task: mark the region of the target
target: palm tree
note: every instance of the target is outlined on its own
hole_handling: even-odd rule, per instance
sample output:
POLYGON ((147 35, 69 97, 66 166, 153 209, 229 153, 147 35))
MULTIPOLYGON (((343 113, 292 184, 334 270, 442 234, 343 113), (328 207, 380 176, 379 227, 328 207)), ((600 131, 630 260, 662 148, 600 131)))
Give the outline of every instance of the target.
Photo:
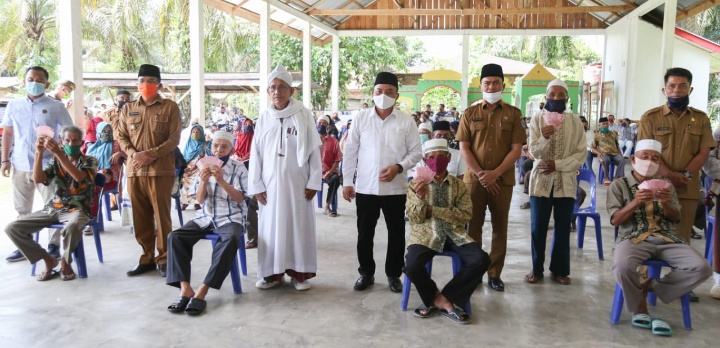
POLYGON ((13 0, 0 6, 0 16, 3 20, 0 25, 0 65, 0 75, 16 75, 21 73, 24 68, 33 65, 40 65, 45 67, 51 72, 51 76, 57 76, 55 71, 58 61, 58 55, 57 46, 53 43, 57 42, 57 28, 55 22, 55 2, 51 0, 13 0))

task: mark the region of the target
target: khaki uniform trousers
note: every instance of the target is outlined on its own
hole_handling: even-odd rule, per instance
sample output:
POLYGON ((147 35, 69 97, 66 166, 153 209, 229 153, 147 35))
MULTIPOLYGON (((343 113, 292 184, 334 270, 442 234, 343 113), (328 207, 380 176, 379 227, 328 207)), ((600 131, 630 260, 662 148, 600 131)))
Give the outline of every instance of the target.
POLYGON ((486 210, 489 208, 491 216, 492 232, 492 236, 490 252, 490 264, 487 273, 490 278, 499 278, 503 270, 507 247, 507 237, 508 217, 512 196, 513 186, 504 185, 500 184, 500 191, 497 195, 493 195, 488 191, 479 183, 465 183, 470 193, 473 206, 472 217, 469 228, 469 234, 478 244, 482 246, 482 230, 485 220, 486 210))
POLYGON ((131 202, 135 237, 143 252, 139 260, 139 264, 167 264, 167 238, 172 229, 171 210, 171 194, 173 183, 173 177, 136 176, 127 178, 128 190, 131 202), (158 256, 154 252, 157 247, 158 256))
POLYGON ((698 204, 698 199, 679 199, 681 207, 680 214, 680 222, 676 224, 676 234, 682 238, 686 243, 690 244, 691 240, 691 236, 698 204))

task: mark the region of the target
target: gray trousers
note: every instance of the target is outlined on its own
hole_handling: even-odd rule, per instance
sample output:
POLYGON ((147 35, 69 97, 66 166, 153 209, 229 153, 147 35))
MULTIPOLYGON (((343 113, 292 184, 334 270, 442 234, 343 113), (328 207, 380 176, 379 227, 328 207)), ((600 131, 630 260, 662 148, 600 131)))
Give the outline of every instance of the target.
POLYGON ((211 265, 203 283, 214 289, 220 289, 221 285, 231 270, 233 260, 236 256, 237 251, 240 246, 239 236, 243 233, 243 225, 236 223, 230 223, 215 229, 212 223, 207 228, 200 228, 192 219, 180 228, 170 233, 168 238, 167 276, 166 284, 180 288, 180 282, 185 281, 189 282, 191 273, 190 263, 192 259, 194 245, 207 234, 213 232, 220 236, 212 252, 211 265))
MULTIPOLYGON (((43 184, 36 184, 33 180, 33 172, 18 171, 13 169, 12 177, 13 191, 13 201, 15 209, 20 217, 30 214, 32 211, 34 201, 35 189, 40 193, 44 204, 54 197, 55 186, 51 183, 47 186, 43 184)), ((49 230, 50 236, 49 244, 59 245, 60 237, 60 229, 49 230)))
POLYGON ((632 240, 624 240, 615 246, 613 268, 617 283, 622 287, 626 307, 629 312, 635 313, 640 303, 646 300, 642 297, 641 273, 637 270, 643 261, 652 258, 659 259, 667 262, 673 270, 652 282, 652 287, 660 300, 667 303, 679 298, 695 288, 712 275, 712 271, 706 260, 693 248, 689 244, 673 243, 667 242, 657 237, 650 236, 646 240, 633 245, 632 240))
POLYGON ((33 239, 32 235, 51 224, 64 223, 65 227, 61 229, 63 254, 62 252, 62 259, 69 264, 72 262, 72 253, 82 237, 82 229, 91 218, 83 212, 78 210, 73 212, 61 212, 53 214, 49 214, 43 211, 38 211, 22 217, 15 221, 8 224, 5 230, 11 240, 21 252, 31 263, 35 263, 43 258, 47 252, 33 239))
POLYGON ((616 164, 616 169, 614 178, 623 177, 625 172, 624 169, 625 161, 623 155, 610 155, 606 154, 602 156, 603 163, 602 161, 601 165, 603 166, 604 175, 609 178, 610 174, 609 169, 611 162, 616 164))

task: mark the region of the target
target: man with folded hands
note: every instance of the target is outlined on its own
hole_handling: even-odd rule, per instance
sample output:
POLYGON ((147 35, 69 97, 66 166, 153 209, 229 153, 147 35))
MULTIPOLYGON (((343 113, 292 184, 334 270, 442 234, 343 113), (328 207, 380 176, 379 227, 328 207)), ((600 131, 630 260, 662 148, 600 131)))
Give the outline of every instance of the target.
POLYGON ((676 225, 681 217, 679 200, 675 189, 668 179, 655 179, 661 162, 662 143, 652 139, 638 140, 635 154, 631 158, 633 169, 630 175, 612 183, 607 196, 607 206, 611 224, 618 227, 613 268, 618 283, 622 289, 627 310, 633 313, 631 324, 635 327, 651 329, 655 335, 668 335, 672 333, 670 326, 663 320, 650 317, 645 297, 649 291, 654 291, 661 300, 666 303, 681 297, 711 276, 712 272, 708 264, 698 252, 687 243, 685 239, 676 233, 676 225), (647 259, 657 259, 665 261, 671 266, 672 270, 661 278, 641 280, 641 274, 637 268, 647 259))
POLYGON ((233 135, 228 132, 218 130, 213 134, 212 154, 224 162, 221 167, 212 165, 201 169, 202 163, 197 164, 200 172, 193 185, 190 192, 203 207, 196 211, 196 217, 168 235, 168 250, 167 285, 180 288, 180 297, 168 307, 168 311, 175 313, 185 312, 190 315, 197 315, 203 312, 206 306, 205 298, 210 288, 219 289, 230 271, 240 243, 239 236, 244 232, 243 228, 247 214, 247 208, 245 200, 248 184, 248 172, 242 162, 230 159, 233 149, 233 135), (195 292, 190 284, 192 250, 193 246, 208 233, 217 233, 218 240, 213 249, 211 265, 203 282, 195 292))
POLYGON ((470 317, 459 307, 465 305, 481 281, 490 264, 489 255, 468 235, 465 225, 470 221, 472 213, 472 203, 468 189, 462 180, 448 174, 447 167, 451 159, 447 139, 433 139, 423 143, 424 162, 427 168, 421 169, 413 180, 408 184, 406 212, 410 220, 411 231, 405 258, 405 272, 420 294, 423 304, 415 310, 414 315, 426 319, 439 311, 441 315, 461 324, 469 323, 470 317), (426 263, 443 251, 451 251, 459 254, 465 265, 440 292, 425 268, 426 263), (422 170, 431 170, 435 173, 434 177, 423 180, 422 170))

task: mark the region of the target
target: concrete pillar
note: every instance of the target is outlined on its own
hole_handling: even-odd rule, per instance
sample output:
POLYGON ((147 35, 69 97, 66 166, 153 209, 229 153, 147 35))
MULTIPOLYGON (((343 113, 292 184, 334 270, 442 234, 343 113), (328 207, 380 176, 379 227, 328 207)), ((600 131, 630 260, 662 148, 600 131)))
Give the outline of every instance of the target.
MULTIPOLYGON (((677 8, 677 0, 665 0, 662 36, 661 55, 661 70, 657 76, 663 76, 666 70, 672 67, 673 65, 674 46, 677 8)), ((659 103, 665 103, 665 96, 659 96, 659 103)))
POLYGON ((331 84, 331 109, 334 113, 339 110, 339 54, 340 37, 334 34, 332 42, 332 51, 331 84))
POLYGON ((468 87, 469 79, 469 50, 470 36, 465 33, 462 37, 462 63, 461 80, 461 84, 460 103, 458 111, 462 113, 468 106, 469 85, 468 87))
POLYGON ((258 90, 259 96, 259 112, 261 112, 268 107, 269 100, 267 90, 268 83, 267 78, 271 70, 270 65, 270 5, 266 2, 260 2, 259 6, 260 24, 259 22, 260 50, 259 75, 259 86, 258 90))
MULTIPOLYGON (((82 21, 81 6, 81 0, 71 0, 58 7, 57 14, 58 18, 63 18, 59 21, 60 57, 60 78, 70 80, 74 82, 76 86, 73 96, 73 106, 70 111, 75 124, 85 130, 85 118, 83 114, 84 98, 84 91, 82 57, 82 40, 81 25, 82 21)), ((90 107, 93 105, 86 105, 90 107)))
POLYGON ((191 118, 198 118, 201 124, 205 126, 205 99, 204 76, 204 27, 203 2, 198 0, 191 0, 189 6, 190 50, 190 72, 191 84, 190 88, 191 92, 191 118))
POLYGON ((303 83, 302 81, 303 89, 303 105, 312 111, 312 98, 311 93, 312 89, 311 82, 312 81, 311 76, 311 31, 312 27, 310 22, 305 22, 303 28, 303 67, 302 71, 303 83))

